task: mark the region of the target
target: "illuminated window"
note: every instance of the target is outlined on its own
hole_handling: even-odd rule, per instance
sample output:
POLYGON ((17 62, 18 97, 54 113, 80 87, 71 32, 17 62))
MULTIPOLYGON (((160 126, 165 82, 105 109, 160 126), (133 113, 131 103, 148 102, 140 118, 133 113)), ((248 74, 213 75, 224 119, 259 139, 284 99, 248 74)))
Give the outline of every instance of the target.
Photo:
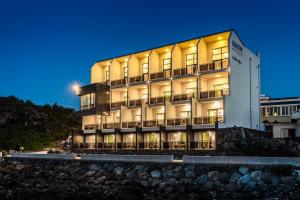
POLYGON ((148 63, 143 63, 142 66, 142 73, 144 74, 148 74, 149 72, 148 63))
POLYGON ((95 107, 95 93, 89 93, 91 94, 86 94, 81 96, 80 99, 80 110, 85 110, 90 109, 95 107))
POLYGON ((171 68, 171 58, 166 58, 168 59, 163 59, 163 70, 165 71, 166 70, 170 70, 171 68))
POLYGON ((190 53, 192 54, 187 54, 186 57, 186 66, 191 66, 197 64, 197 54, 195 53, 190 53))
POLYGON ((212 52, 212 57, 213 61, 220 60, 228 58, 228 47, 226 46, 227 47, 222 47, 213 49, 212 52))

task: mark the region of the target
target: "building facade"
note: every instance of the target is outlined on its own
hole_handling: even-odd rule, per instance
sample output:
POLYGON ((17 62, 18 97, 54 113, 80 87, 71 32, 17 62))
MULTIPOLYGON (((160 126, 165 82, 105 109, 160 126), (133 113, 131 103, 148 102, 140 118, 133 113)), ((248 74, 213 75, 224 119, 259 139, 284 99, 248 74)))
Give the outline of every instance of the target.
POLYGON ((266 131, 272 132, 274 138, 300 137, 300 122, 298 122, 298 117, 300 110, 300 98, 298 97, 273 98, 267 96, 261 96, 261 121, 264 125, 266 131))
POLYGON ((260 84, 259 76, 260 70, 260 58, 245 47, 234 30, 229 30, 163 46, 96 62, 91 69, 91 84, 78 89, 77 93, 80 98, 80 113, 82 117, 82 131, 73 135, 73 148, 104 149, 161 149, 205 150, 214 149, 218 128, 238 126, 255 129, 260 129, 260 116, 259 112, 260 84))

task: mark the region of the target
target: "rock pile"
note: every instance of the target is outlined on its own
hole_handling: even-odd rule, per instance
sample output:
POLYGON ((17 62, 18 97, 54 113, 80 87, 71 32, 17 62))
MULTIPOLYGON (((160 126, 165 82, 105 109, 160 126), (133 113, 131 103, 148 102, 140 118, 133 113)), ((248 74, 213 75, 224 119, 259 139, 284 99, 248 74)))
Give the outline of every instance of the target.
POLYGON ((291 198, 296 199, 300 199, 300 171, 296 169, 289 167, 237 166, 194 165, 172 164, 128 163, 68 161, 48 160, 3 160, 0 164, 0 199, 116 199, 218 199, 255 199, 259 198, 268 199, 287 199, 291 198))

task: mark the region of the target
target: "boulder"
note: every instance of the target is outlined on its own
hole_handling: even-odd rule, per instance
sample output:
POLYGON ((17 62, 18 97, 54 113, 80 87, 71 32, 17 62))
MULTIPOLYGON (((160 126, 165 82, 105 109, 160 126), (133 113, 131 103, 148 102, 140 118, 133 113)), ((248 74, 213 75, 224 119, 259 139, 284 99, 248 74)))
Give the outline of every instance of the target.
POLYGON ((251 181, 246 184, 245 185, 243 189, 243 191, 250 192, 248 191, 253 191, 254 190, 256 186, 256 182, 252 181, 251 181))
POLYGON ((114 167, 113 173, 118 176, 122 175, 124 170, 122 167, 116 167, 115 169, 114 167))
POLYGON ((261 171, 253 171, 251 174, 251 176, 252 180, 257 181, 259 181, 261 178, 261 171))
POLYGON ((160 178, 161 176, 161 172, 158 170, 153 170, 155 171, 151 171, 150 175, 151 173, 151 177, 156 178, 160 178))
POLYGON ((211 190, 213 186, 213 182, 206 182, 200 189, 201 191, 206 192, 211 190))
POLYGON ((241 166, 238 171, 239 171, 240 174, 245 175, 248 173, 249 170, 250 169, 244 166, 241 166))
POLYGON ((106 176, 101 176, 103 177, 100 177, 95 180, 94 181, 95 184, 98 184, 103 182, 106 178, 106 176))
POLYGON ((245 175, 240 178, 239 177, 238 183, 245 184, 249 183, 251 180, 251 176, 248 174, 245 175))
POLYGON ((218 180, 219 176, 219 172, 217 171, 211 171, 209 172, 208 173, 208 181, 213 182, 219 181, 218 180))
POLYGON ((229 181, 230 175, 230 174, 226 172, 222 172, 220 173, 219 174, 219 180, 224 183, 225 182, 229 181))
POLYGON ((204 175, 199 176, 196 180, 197 183, 201 185, 205 184, 208 180, 208 178, 207 174, 202 174, 204 175))
POLYGON ((229 182, 233 183, 238 181, 241 177, 241 175, 239 173, 235 172, 233 172, 230 177, 230 178, 229 182))

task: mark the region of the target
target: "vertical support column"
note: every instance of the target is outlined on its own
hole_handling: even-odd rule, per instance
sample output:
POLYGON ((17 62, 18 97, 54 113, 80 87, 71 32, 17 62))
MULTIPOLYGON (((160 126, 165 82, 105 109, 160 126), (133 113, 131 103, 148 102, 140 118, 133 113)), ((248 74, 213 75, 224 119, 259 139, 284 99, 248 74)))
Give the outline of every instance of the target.
POLYGON ((218 148, 217 142, 218 140, 219 130, 218 121, 216 121, 215 124, 215 149, 217 152, 218 148))
POLYGON ((136 134, 135 135, 136 139, 135 143, 136 141, 136 147, 135 148, 137 151, 138 147, 138 134, 140 131, 140 129, 137 125, 136 130, 136 134))
POLYGON ((86 136, 83 132, 83 149, 87 148, 86 147, 86 136))
POLYGON ((117 150, 117 133, 115 131, 115 144, 114 147, 115 145, 115 150, 117 150))
POLYGON ((163 149, 161 148, 162 144, 161 136, 162 132, 161 128, 162 128, 160 124, 159 138, 160 141, 159 146, 159 150, 163 149))
POLYGON ((186 150, 189 150, 189 137, 191 130, 190 131, 191 127, 190 125, 187 125, 186 134, 186 150))
POLYGON ((96 130, 95 137, 95 149, 98 149, 98 135, 96 130))

